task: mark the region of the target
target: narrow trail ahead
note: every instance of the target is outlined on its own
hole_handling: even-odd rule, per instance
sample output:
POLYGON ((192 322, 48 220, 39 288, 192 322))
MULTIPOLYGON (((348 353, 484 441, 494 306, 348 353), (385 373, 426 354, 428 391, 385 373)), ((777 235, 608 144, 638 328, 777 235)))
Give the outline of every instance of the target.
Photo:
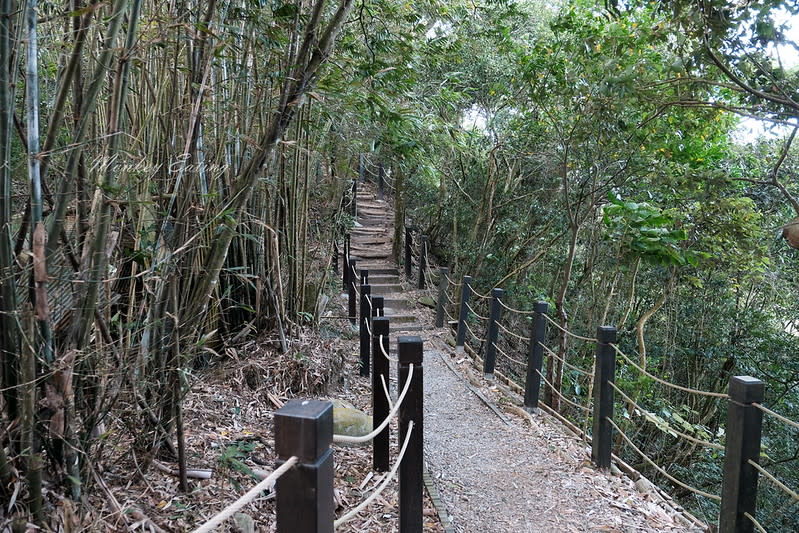
POLYGON ((635 483, 626 476, 598 471, 590 462, 590 448, 552 417, 542 413, 530 415, 518 407, 519 398, 503 387, 477 379, 469 356, 454 353, 448 330, 434 328, 432 311, 417 304, 429 292, 409 289, 416 282, 402 278, 390 257, 394 215, 386 202, 378 201, 367 184, 358 194, 358 223, 351 236, 351 255, 358 260, 357 269, 368 269, 372 294, 386 296, 386 314, 391 320, 392 348, 397 335, 418 334, 424 339, 425 425, 425 452, 429 489, 447 531, 499 533, 544 532, 584 532, 703 531, 678 513, 674 506, 644 483, 635 483), (649 492, 641 492, 638 487, 648 487, 649 492))

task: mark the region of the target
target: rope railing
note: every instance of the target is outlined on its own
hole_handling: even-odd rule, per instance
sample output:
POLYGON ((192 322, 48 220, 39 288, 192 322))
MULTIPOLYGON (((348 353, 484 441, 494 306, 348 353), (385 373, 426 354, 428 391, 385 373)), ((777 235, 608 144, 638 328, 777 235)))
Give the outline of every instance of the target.
POLYGON ((635 445, 632 441, 619 427, 611 418, 606 418, 607 422, 612 426, 629 446, 645 461, 656 470, 673 483, 691 492, 708 498, 715 501, 721 502, 721 496, 703 491, 687 484, 671 475, 635 445))
POLYGON ((641 406, 626 394, 614 383, 610 381, 610 386, 631 406, 643 413, 643 417, 661 431, 672 434, 704 447, 720 450, 724 451, 724 446, 697 438, 677 430, 664 422, 668 429, 664 429, 661 425, 654 421, 655 415, 651 412, 641 406))
POLYGON ((570 369, 580 374, 593 379, 594 374, 578 367, 572 364, 567 361, 561 356, 542 343, 539 342, 539 344, 548 355, 562 362, 565 367, 570 369))
POLYGON ((472 288, 472 294, 478 298, 486 300, 490 300, 492 297, 489 295, 484 295, 475 290, 473 286, 472 288))
POLYGON ((248 504, 257 498, 263 491, 272 489, 278 478, 294 466, 299 460, 297 456, 292 456, 271 474, 252 488, 248 492, 204 524, 195 530, 194 533, 206 533, 213 530, 248 504))
POLYGON ((345 435, 333 435, 333 442, 337 443, 354 444, 358 444, 365 443, 370 441, 387 427, 390 422, 399 409, 411 385, 414 369, 414 365, 410 363, 408 376, 402 391, 398 397, 396 403, 391 409, 387 417, 382 421, 380 425, 367 435, 356 437, 345 435))
POLYGON ((408 430, 396 461, 390 472, 376 489, 363 501, 357 506, 338 519, 334 521, 334 528, 337 528, 355 518, 357 514, 367 507, 375 498, 381 494, 388 484, 395 476, 398 469, 404 457, 413 429, 413 421, 409 421, 408 430))
POLYGON ((564 395, 551 384, 541 372, 537 370, 536 372, 542 381, 548 386, 552 393, 559 397, 562 401, 581 411, 591 413, 592 409, 583 405, 577 403, 571 400, 564 395))
POLYGON ((636 369, 642 374, 658 383, 676 390, 708 397, 725 398, 729 396, 725 393, 717 393, 678 385, 665 380, 650 373, 637 364, 614 344, 609 344, 628 364, 636 369))
POLYGON ((481 337, 476 334, 469 325, 467 321, 464 324, 467 330, 472 336, 474 339, 482 343, 486 341, 486 337, 481 337))
POLYGON ((502 355, 507 359, 514 363, 515 363, 521 366, 525 366, 528 364, 513 357, 508 354, 501 348, 495 343, 492 343, 493 347, 502 355))
POLYGON ((748 512, 744 512, 743 515, 746 518, 751 521, 756 530, 760 533, 768 533, 758 521, 748 512))
POLYGON ((799 502, 799 493, 786 485, 772 474, 769 472, 759 464, 751 459, 748 459, 748 464, 754 468, 764 477, 790 497, 793 501, 799 502))
POLYGON ((453 280, 449 275, 445 274, 444 275, 444 276, 447 280, 449 284, 455 288, 461 286, 462 282, 453 280))
POLYGON ((398 360, 395 358, 393 358, 386 352, 383 341, 384 337, 383 335, 379 335, 379 342, 380 350, 382 354, 389 362, 394 363, 398 363, 398 360))
POLYGON ((535 312, 533 311, 524 311, 513 308, 506 304, 502 299, 498 299, 499 302, 502 307, 506 310, 513 313, 527 316, 535 314, 535 312))
POLYGON ((543 315, 549 323, 568 336, 581 340, 594 343, 598 342, 597 338, 593 337, 588 337, 577 334, 563 327, 556 321, 550 317, 546 313, 543 315))
POLYGON ((526 343, 530 342, 530 338, 516 333, 510 330, 503 325, 500 320, 496 322, 501 330, 508 335, 526 343))
POLYGON ((479 314, 474 310, 468 302, 465 303, 465 304, 467 308, 474 317, 480 320, 484 321, 488 321, 490 319, 489 318, 479 314))
POLYGON ((764 413, 775 418, 792 427, 795 429, 799 429, 799 423, 789 419, 769 409, 758 403, 751 403, 754 407, 760 410, 764 413))

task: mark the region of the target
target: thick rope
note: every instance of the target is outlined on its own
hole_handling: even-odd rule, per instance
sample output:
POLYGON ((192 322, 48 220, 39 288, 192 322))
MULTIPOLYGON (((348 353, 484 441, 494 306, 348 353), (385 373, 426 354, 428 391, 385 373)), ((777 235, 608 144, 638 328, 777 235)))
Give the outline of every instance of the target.
POLYGON ((567 398, 548 381, 541 372, 540 370, 535 370, 545 384, 549 386, 550 390, 563 400, 566 403, 577 409, 588 413, 592 413, 592 409, 588 407, 578 404, 572 401, 567 398))
POLYGON ((469 325, 468 322, 463 322, 466 327, 467 331, 471 334, 474 339, 482 343, 483 343, 487 340, 484 338, 482 338, 476 335, 469 325))
POLYGON ((556 327, 556 328, 564 333, 569 336, 584 341, 597 343, 598 339, 594 337, 587 337, 576 334, 567 329, 563 328, 560 324, 546 314, 542 314, 546 319, 550 323, 556 327))
POLYGON ((750 513, 746 512, 744 512, 744 516, 750 520, 759 533, 768 533, 763 527, 750 513))
MULTIPOLYGON (((720 450, 725 450, 724 446, 699 439, 684 433, 680 432, 668 425, 668 430, 663 429, 659 425, 654 423, 650 418, 644 415, 644 418, 652 423, 662 432, 670 432, 687 440, 705 447, 720 450)), ((652 413, 638 404, 616 386, 614 382, 609 382, 610 386, 624 398, 631 406, 645 414, 654 417, 652 413)))
POLYGON ((206 533, 211 531, 220 525, 261 494, 264 490, 268 490, 272 488, 279 477, 294 466, 298 461, 298 457, 292 455, 287 461, 235 502, 226 508, 200 527, 193 531, 196 533, 206 533))
POLYGON ((476 312, 471 306, 468 302, 466 302, 466 306, 469 311, 477 318, 483 321, 488 321, 489 319, 490 318, 481 315, 476 312))
POLYGON ((452 286, 458 287, 463 283, 459 281, 455 281, 450 278, 448 274, 445 274, 444 277, 448 280, 449 284, 454 285, 452 286))
POLYGON ((662 467, 658 465, 635 445, 631 440, 615 423, 612 419, 606 417, 606 419, 618 432, 622 437, 630 446, 635 451, 649 464, 668 479, 674 483, 696 494, 706 497, 715 501, 721 501, 721 496, 706 492, 691 486, 670 475, 662 467))
POLYGON ((502 324, 500 321, 495 322, 501 330, 507 334, 520 340, 524 342, 529 342, 531 339, 518 334, 510 330, 504 326, 502 324))
POLYGON ((576 372, 592 379, 594 376, 593 372, 589 372, 569 363, 562 357, 545 345, 539 341, 539 344, 548 355, 562 362, 564 366, 576 372))
POLYGON ((526 366, 526 363, 514 358, 509 355, 503 350, 495 343, 492 342, 492 346, 502 355, 507 359, 514 363, 515 363, 521 366, 526 366))
POLYGON ((384 336, 380 334, 379 338, 379 342, 380 350, 382 354, 389 362, 394 363, 398 363, 397 359, 393 358, 387 353, 383 344, 383 340, 384 336))
POLYGON ((393 408, 393 403, 386 383, 385 376, 382 374, 380 375, 382 387, 390 409, 393 408))
POLYGON ((500 305, 508 311, 518 314, 523 315, 532 315, 536 313, 533 311, 524 311, 512 308, 503 302, 502 299, 498 299, 500 305))
POLYGON ((341 526, 354 518, 358 513, 369 505, 385 488, 394 477, 398 468, 402 461, 413 430, 413 421, 409 421, 408 429, 405 440, 403 444, 397 459, 389 474, 384 479, 376 490, 360 504, 338 519, 334 521, 334 528, 341 526))
POLYGON ((333 435, 333 442, 337 443, 356 444, 366 443, 370 441, 387 427, 389 423, 396 413, 401 405, 409 389, 412 380, 414 368, 414 364, 409 364, 409 370, 407 379, 403 389, 398 398, 396 403, 390 411, 387 417, 381 423, 381 424, 370 433, 360 437, 355 437, 344 435, 333 435))
POLYGON ((773 411, 772 411, 758 403, 752 403, 753 407, 754 406, 763 412, 771 416, 776 418, 784 423, 797 429, 799 429, 799 423, 793 421, 773 411))
POLYGON ((481 299, 488 300, 492 299, 492 297, 488 295, 485 295, 481 294, 472 287, 472 294, 477 297, 481 299))
POLYGON ((626 362, 632 366, 641 373, 646 376, 661 384, 680 391, 711 397, 727 398, 729 394, 723 393, 717 393, 705 391, 677 385, 662 379, 648 372, 638 365, 614 344, 608 344, 620 355, 624 358, 626 362))
POLYGON ((750 459, 749 458, 748 463, 756 469, 759 473, 765 477, 789 496, 795 501, 799 501, 799 493, 793 490, 779 480, 772 474, 763 468, 762 466, 750 459))
POLYGON ((370 321, 365 319, 364 324, 368 333, 370 337, 374 335, 370 326, 370 321))

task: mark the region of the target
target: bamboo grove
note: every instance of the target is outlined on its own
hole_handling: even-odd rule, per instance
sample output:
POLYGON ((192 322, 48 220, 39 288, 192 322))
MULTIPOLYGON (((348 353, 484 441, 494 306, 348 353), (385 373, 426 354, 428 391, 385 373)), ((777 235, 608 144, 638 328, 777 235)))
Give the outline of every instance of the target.
POLYGON ((224 340, 274 330, 283 338, 314 315, 330 257, 328 245, 335 229, 345 226, 332 208, 347 185, 348 150, 334 151, 330 118, 313 88, 329 71, 328 62, 352 14, 353 0, 274 3, 228 1, 148 2, 140 0, 46 2, 3 0, 0 15, 0 147, 2 151, 0 255, 0 353, 2 357, 0 492, 10 498, 17 475, 25 480, 17 506, 25 519, 25 503, 36 521, 43 522, 43 486, 77 500, 93 480, 94 464, 108 439, 110 413, 117 413, 137 449, 149 457, 166 453, 178 459, 185 478, 182 400, 198 370, 224 353, 224 340))

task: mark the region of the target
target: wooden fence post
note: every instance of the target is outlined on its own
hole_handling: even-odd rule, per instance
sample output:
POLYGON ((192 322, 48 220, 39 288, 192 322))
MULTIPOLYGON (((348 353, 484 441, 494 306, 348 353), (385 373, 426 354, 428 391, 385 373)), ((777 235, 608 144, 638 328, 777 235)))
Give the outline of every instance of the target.
POLYGON ((609 383, 615 382, 615 364, 616 352, 610 344, 616 342, 616 327, 600 326, 597 330, 597 340, 594 385, 594 401, 592 447, 592 461, 601 469, 610 469, 611 461, 612 437, 611 431, 612 427, 609 421, 613 419, 614 390, 609 383))
MULTIPOLYGON (((389 401, 384 392, 381 377, 385 380, 386 389, 390 391, 389 371, 389 361, 383 354, 383 349, 387 354, 389 350, 389 341, 390 319, 385 317, 375 317, 372 322, 373 332, 373 369, 372 378, 373 430, 389 415, 389 401)), ((373 439, 373 470, 384 472, 389 470, 389 443, 390 431, 388 426, 373 439)))
POLYGON ((730 379, 728 391, 728 414, 727 418, 725 456, 723 469, 722 496, 719 521, 719 533, 740 533, 753 531, 754 525, 743 513, 755 516, 758 482, 758 472, 748 461, 759 463, 763 413, 751 404, 763 402, 766 383, 758 379, 747 376, 735 376, 730 379))
POLYGON ((316 400, 305 400, 291 399, 274 414, 274 431, 276 452, 278 457, 276 467, 280 466, 292 456, 297 456, 299 460, 296 466, 283 474, 276 482, 276 516, 278 533, 333 533, 334 511, 333 481, 334 477, 333 453, 330 447, 333 436, 333 403, 316 400))
POLYGON ((500 300, 504 294, 504 290, 500 288, 494 288, 491 293, 492 297, 490 304, 490 309, 488 326, 487 331, 487 340, 486 353, 484 361, 484 375, 486 380, 493 380, 496 360, 496 343, 498 339, 498 324, 501 314, 501 309, 500 300))
POLYGON ((376 296, 372 295, 372 302, 373 306, 372 311, 372 317, 384 316, 384 296, 376 296))
POLYGON ((347 266, 348 274, 348 314, 350 322, 354 325, 356 322, 356 287, 357 279, 356 266, 357 260, 350 258, 348 268, 347 266))
POLYGON ((363 284, 369 284, 369 273, 368 269, 361 269, 360 272, 360 283, 363 284))
POLYGON ((531 323, 530 340, 528 348, 528 362, 525 386, 524 406, 528 411, 532 411, 538 408, 538 403, 541 381, 541 377, 540 373, 542 368, 544 350, 543 345, 546 340, 547 326, 546 315, 548 311, 548 303, 544 301, 537 301, 534 305, 534 312, 533 319, 531 323))
POLYGON ((398 341, 398 386, 401 391, 408 378, 410 364, 414 366, 410 387, 399 409, 399 443, 403 443, 407 435, 409 422, 413 421, 412 433, 399 469, 399 533, 421 533, 423 521, 423 461, 423 346, 422 339, 417 336, 399 336, 398 341))
POLYGON ((439 281, 439 288, 436 311, 435 327, 439 328, 443 327, 444 323, 446 299, 446 292, 448 289, 448 281, 449 267, 440 267, 439 270, 440 274, 439 281))
POLYGON ((332 266, 335 274, 339 274, 339 249, 335 238, 333 242, 333 247, 332 266))
POLYGON ((350 213, 353 219, 353 221, 357 222, 357 180, 353 178, 351 186, 351 196, 350 213))
POLYGON ((419 265, 419 272, 418 289, 422 289, 426 288, 426 278, 427 260, 428 238, 426 235, 422 235, 421 238, 420 254, 419 265))
POLYGON ((406 278, 410 279, 412 274, 412 247, 413 239, 412 234, 413 228, 406 226, 405 231, 404 263, 404 266, 406 278))
MULTIPOLYGON (((360 322, 359 326, 360 346, 360 363, 359 374, 363 377, 369 376, 370 368, 370 347, 371 341, 369 331, 371 327, 372 317, 372 312, 370 307, 371 287, 369 284, 362 284, 360 288, 360 322)), ((361 270, 362 274, 366 271, 361 270)))
POLYGON ((461 293, 460 311, 459 316, 458 327, 456 337, 456 352, 464 352, 466 330, 466 321, 468 318, 468 304, 471 293, 471 284, 472 280, 471 276, 464 276, 462 284, 461 293))
POLYGON ((384 173, 385 172, 384 167, 381 162, 378 167, 378 183, 377 200, 384 200, 384 173))
POLYGON ((349 259, 350 237, 349 235, 346 235, 344 239, 343 249, 344 251, 343 257, 342 278, 342 291, 349 291, 349 259))

